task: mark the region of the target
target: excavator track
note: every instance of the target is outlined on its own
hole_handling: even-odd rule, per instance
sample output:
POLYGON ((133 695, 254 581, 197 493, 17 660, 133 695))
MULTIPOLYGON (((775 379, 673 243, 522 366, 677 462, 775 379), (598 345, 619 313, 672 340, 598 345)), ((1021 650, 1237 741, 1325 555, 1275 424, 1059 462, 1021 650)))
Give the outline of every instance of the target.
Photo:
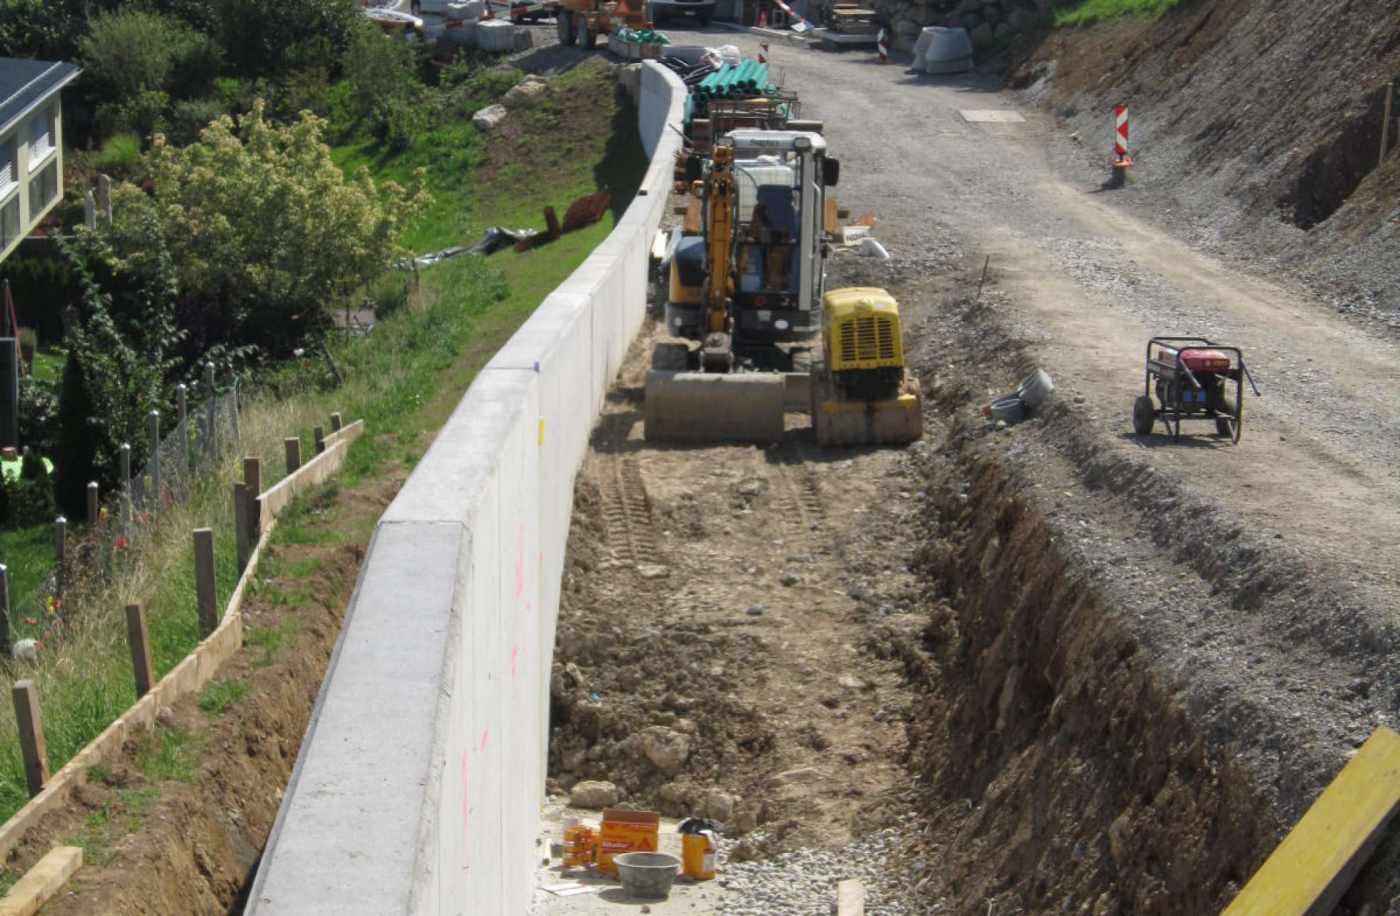
POLYGON ((655 548, 650 502, 638 462, 630 458, 613 462, 611 473, 604 478, 602 497, 608 544, 615 560, 627 564, 648 560, 655 548))

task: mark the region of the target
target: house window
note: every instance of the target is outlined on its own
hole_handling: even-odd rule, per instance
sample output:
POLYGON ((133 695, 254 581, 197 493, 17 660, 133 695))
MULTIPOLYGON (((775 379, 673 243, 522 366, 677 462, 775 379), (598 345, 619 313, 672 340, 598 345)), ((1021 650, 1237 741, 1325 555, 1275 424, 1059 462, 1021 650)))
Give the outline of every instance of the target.
POLYGON ((0 207, 0 249, 7 248, 13 242, 21 236, 22 228, 20 217, 20 197, 16 194, 0 207))
POLYGON ((58 196, 58 164, 55 160, 49 162, 47 166, 43 168, 41 172, 30 179, 29 194, 29 218, 31 222, 38 219, 49 204, 58 196))
POLYGON ((0 143, 0 199, 2 199, 13 191, 18 188, 19 183, 16 141, 12 138, 0 143))
POLYGON ((55 124, 55 111, 53 107, 49 107, 33 117, 29 123, 30 137, 30 167, 31 171, 41 166, 43 160, 54 150, 55 124))

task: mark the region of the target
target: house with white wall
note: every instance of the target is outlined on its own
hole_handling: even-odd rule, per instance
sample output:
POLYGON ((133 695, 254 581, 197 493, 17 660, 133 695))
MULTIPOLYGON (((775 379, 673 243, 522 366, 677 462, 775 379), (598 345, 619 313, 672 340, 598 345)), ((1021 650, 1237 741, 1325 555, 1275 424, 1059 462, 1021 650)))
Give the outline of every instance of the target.
POLYGON ((61 90, 78 76, 79 68, 74 64, 0 57, 0 261, 4 260, 61 199, 63 186, 61 90))

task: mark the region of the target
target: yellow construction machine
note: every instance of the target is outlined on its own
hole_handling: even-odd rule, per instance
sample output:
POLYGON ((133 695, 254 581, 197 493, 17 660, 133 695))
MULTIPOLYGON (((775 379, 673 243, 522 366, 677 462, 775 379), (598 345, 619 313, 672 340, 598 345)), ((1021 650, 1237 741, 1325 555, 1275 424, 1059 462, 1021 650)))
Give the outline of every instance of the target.
POLYGON ((811 412, 819 442, 834 444, 875 444, 913 441, 921 436, 918 393, 904 369, 898 305, 884 291, 865 289, 825 293, 826 189, 838 183, 840 163, 827 157, 824 137, 808 130, 733 130, 717 142, 708 157, 693 156, 687 163, 687 181, 703 208, 699 234, 681 238, 671 256, 669 286, 664 318, 668 338, 655 345, 646 385, 645 436, 652 441, 782 441, 787 413, 811 412), (811 351, 814 336, 823 328, 822 363, 814 368, 811 351))

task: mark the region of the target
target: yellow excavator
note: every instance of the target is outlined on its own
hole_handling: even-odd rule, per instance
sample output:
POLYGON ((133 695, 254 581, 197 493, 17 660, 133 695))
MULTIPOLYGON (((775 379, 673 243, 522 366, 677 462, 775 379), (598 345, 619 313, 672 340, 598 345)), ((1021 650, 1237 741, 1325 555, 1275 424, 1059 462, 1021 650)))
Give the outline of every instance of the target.
POLYGON ((888 293, 872 288, 825 292, 826 190, 839 181, 840 162, 827 156, 824 137, 808 130, 731 130, 707 156, 688 159, 685 176, 702 208, 699 234, 681 237, 672 254, 664 319, 667 337, 655 345, 645 393, 645 437, 652 441, 710 442, 721 441, 777 442, 783 440, 788 413, 810 413, 819 444, 896 444, 917 440, 922 433, 919 391, 905 365, 898 305, 888 293), (814 366, 812 344, 821 331, 821 361, 814 366))

